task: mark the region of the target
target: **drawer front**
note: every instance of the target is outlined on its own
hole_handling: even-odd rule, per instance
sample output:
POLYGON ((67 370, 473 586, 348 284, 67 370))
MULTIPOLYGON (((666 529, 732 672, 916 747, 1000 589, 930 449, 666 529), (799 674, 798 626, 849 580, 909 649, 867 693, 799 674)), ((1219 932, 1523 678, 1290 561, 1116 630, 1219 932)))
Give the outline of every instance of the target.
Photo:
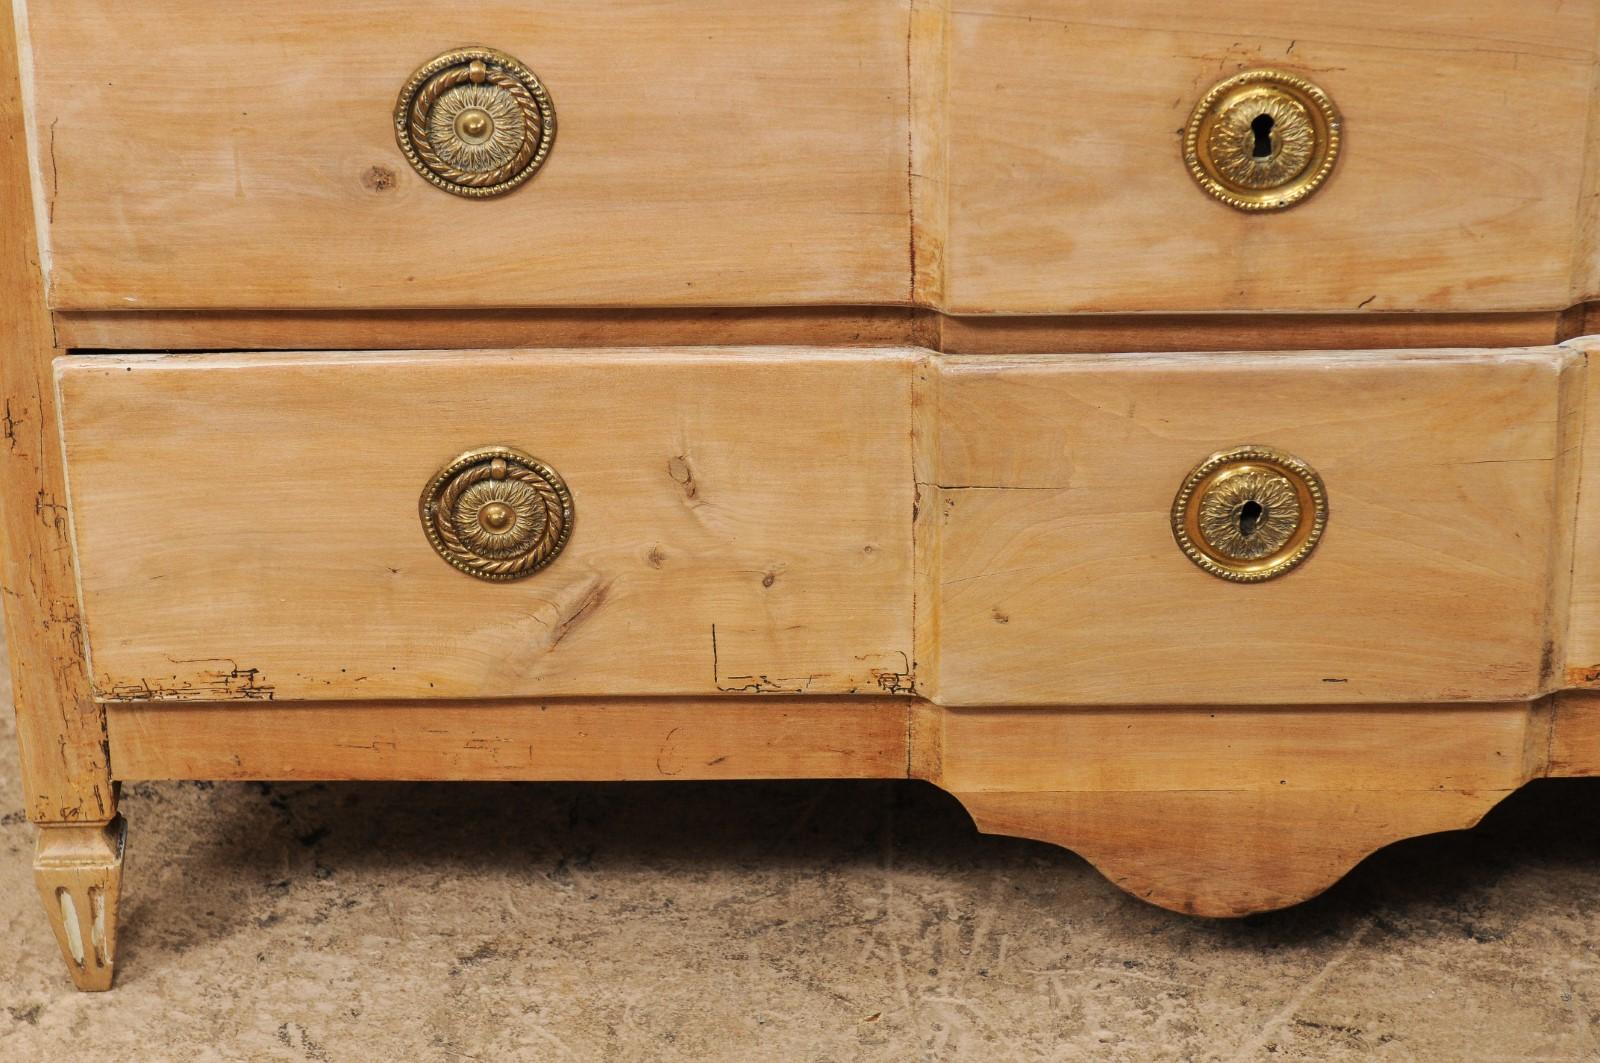
POLYGON ((1517 699, 1539 694, 1559 650, 1560 573, 1575 484, 1575 418, 1582 361, 1569 351, 1554 348, 1528 351, 1247 355, 946 358, 928 383, 939 415, 920 509, 922 541, 932 542, 918 659, 938 663, 918 684, 943 704, 1258 704, 1517 699), (1319 539, 1300 565, 1258 584, 1229 582, 1191 562, 1174 535, 1174 500, 1190 471, 1214 453, 1251 443, 1287 453, 1311 467, 1321 484, 1328 515, 1319 539))
POLYGON ((908 687, 912 588, 911 380, 916 358, 906 351, 845 354, 772 348, 318 355, 74 356, 56 363, 89 657, 98 697, 109 700, 315 699, 737 693, 876 693, 908 687), (571 492, 570 538, 549 565, 513 582, 487 582, 453 569, 431 545, 418 511, 423 488, 462 451, 488 445, 512 446, 548 465, 571 492))
POLYGON ((1174 4, 1165 0, 979 0, 951 13, 948 98, 949 236, 944 252, 947 309, 957 313, 1257 310, 1352 311, 1559 309, 1574 301, 1574 209, 1582 189, 1597 28, 1597 3, 1377 2, 1285 4, 1258 0, 1174 4), (1324 90, 1344 119, 1341 149, 1326 184, 1292 209, 1262 214, 1239 211, 1203 193, 1185 165, 1184 137, 1192 111, 1213 85, 1236 73, 1265 67, 1306 78, 1324 90))
POLYGON ((52 302, 56 309, 321 307, 326 308, 690 305, 902 302, 909 294, 905 2, 828 0, 803 4, 698 0, 668 4, 580 0, 485 0, 463 3, 291 0, 240 10, 211 0, 155 0, 131 6, 83 0, 26 3, 33 146, 52 302), (497 199, 472 200, 441 192, 412 170, 396 143, 397 97, 415 70, 443 52, 466 45, 486 45, 524 62, 548 91, 558 126, 547 161, 525 185, 497 199))

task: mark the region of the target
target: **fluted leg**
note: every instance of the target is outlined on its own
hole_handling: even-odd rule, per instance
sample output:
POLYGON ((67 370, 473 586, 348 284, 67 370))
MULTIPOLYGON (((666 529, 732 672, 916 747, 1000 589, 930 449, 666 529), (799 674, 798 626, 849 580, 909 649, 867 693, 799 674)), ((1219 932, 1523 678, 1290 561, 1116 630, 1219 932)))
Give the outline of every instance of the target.
POLYGON ((40 826, 34 866, 37 887, 74 983, 82 991, 106 991, 112 986, 118 903, 126 829, 126 821, 120 815, 107 824, 40 826))

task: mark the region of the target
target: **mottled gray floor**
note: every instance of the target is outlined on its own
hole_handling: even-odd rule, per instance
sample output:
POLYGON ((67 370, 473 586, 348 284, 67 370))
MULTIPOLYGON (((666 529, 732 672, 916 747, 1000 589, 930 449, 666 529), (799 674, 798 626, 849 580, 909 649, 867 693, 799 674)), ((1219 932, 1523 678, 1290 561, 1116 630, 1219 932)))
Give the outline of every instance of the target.
POLYGON ((977 836, 956 802, 920 783, 819 783, 548 785, 136 785, 123 793, 130 829, 117 990, 84 996, 71 991, 29 881, 33 831, 21 813, 10 712, 0 727, 0 1060, 646 1060, 701 1061, 1320 1060, 1513 1061, 1598 1059, 1600 1011, 1600 781, 1539 783, 1505 803, 1477 831, 1406 842, 1376 855, 1325 897, 1292 911, 1233 923, 1168 914, 1124 896, 1073 855, 1031 842, 977 836))

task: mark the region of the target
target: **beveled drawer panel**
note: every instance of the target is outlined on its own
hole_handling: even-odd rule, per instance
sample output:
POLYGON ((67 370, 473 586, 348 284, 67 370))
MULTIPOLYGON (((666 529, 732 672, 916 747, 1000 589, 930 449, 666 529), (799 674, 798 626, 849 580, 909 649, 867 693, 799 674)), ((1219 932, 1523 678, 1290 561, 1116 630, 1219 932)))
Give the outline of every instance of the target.
POLYGON ((573 0, 444 2, 287 0, 242 10, 213 0, 155 0, 127 6, 88 0, 25 3, 34 155, 52 305, 57 309, 204 308, 388 308, 787 304, 904 302, 908 293, 906 3, 830 0, 801 4, 699 0, 665 4, 573 0), (527 64, 552 98, 558 126, 547 161, 530 181, 498 199, 472 201, 439 191, 411 169, 396 143, 395 102, 414 71, 442 52, 465 45, 488 45, 527 64))
POLYGON ((1576 463, 1581 357, 1565 348, 1514 351, 1168 356, 947 357, 926 385, 938 413, 924 478, 919 541, 934 544, 920 609, 919 689, 943 704, 1260 704, 1519 699, 1541 694, 1558 666, 1576 463), (1303 564, 1263 583, 1232 583, 1193 564, 1174 536, 1174 498, 1191 470, 1213 453, 1253 443, 1293 455, 1319 475, 1328 511, 1321 537, 1303 564))
POLYGON ((956 314, 1247 310, 1356 311, 1561 309, 1590 293, 1572 287, 1588 273, 1573 211, 1583 195, 1599 6, 1595 2, 1495 4, 1466 0, 1284 4, 1267 0, 1119 0, 978 0, 951 11, 948 78, 948 239, 943 250, 945 307, 956 314), (1236 73, 1265 67, 1309 79, 1327 93, 1343 117, 1342 151, 1326 184, 1297 207, 1266 215, 1239 211, 1202 193, 1185 166, 1184 138, 1191 111, 1211 86, 1236 73))
POLYGON ((877 693, 909 687, 912 609, 911 353, 694 348, 667 350, 66 357, 57 361, 58 384, 89 655, 97 696, 111 700, 315 699, 737 693, 877 693), (515 447, 549 465, 570 489, 574 521, 564 550, 547 566, 516 582, 485 582, 451 568, 431 546, 418 513, 422 489, 459 452, 486 444, 515 447))
MULTIPOLYGON (((1565 659, 1561 686, 1600 691, 1600 427, 1589 423, 1589 419, 1600 415, 1600 373, 1590 370, 1584 380, 1585 426, 1581 443, 1582 487, 1577 498, 1570 595, 1570 621, 1565 644, 1565 659)), ((1573 340, 1570 346, 1584 352, 1591 361, 1600 353, 1600 336, 1589 336, 1573 340)))

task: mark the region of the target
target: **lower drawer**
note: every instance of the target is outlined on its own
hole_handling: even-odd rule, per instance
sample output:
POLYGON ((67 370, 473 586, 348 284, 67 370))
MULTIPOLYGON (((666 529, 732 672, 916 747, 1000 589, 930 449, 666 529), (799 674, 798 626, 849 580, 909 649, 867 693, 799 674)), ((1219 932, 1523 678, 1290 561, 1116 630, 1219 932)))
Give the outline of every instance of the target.
MULTIPOLYGON (((98 695, 108 701, 744 693, 873 693, 904 687, 910 670, 912 577, 911 384, 915 356, 907 351, 836 353, 805 349, 655 350, 62 357, 57 373, 90 665, 98 695), (451 568, 425 535, 418 497, 460 452, 502 445, 530 454, 559 475, 570 495, 570 531, 555 561, 525 579, 494 583, 451 568)), ((488 514, 472 533, 492 545, 495 520, 544 520, 510 495, 497 511, 492 470, 475 490, 451 500, 488 514)))
POLYGON ((62 358, 57 372, 88 649, 98 696, 105 700, 368 699, 742 694, 915 694, 948 705, 1161 705, 1524 700, 1552 687, 1562 664, 1584 358, 1570 349, 1240 355, 956 357, 924 352, 764 348, 62 358), (544 553, 501 549, 521 535, 544 553))
MULTIPOLYGON (((1541 693, 1559 667, 1576 469, 1582 357, 1562 347, 1529 350, 1170 356, 946 357, 930 381, 939 427, 926 459, 923 539, 937 544, 927 567, 922 629, 918 683, 944 704, 1257 704, 1520 699, 1541 693), (1274 556, 1243 563, 1236 583, 1186 557, 1174 529, 1201 538, 1185 521, 1214 499, 1221 518, 1263 520, 1278 515, 1244 509, 1249 493, 1201 476, 1187 506, 1176 497, 1201 462, 1242 447, 1288 455, 1316 475, 1327 517, 1303 562, 1273 579, 1249 583, 1274 556)), ((1311 520, 1317 500, 1289 495, 1268 461, 1257 478, 1311 520)))

